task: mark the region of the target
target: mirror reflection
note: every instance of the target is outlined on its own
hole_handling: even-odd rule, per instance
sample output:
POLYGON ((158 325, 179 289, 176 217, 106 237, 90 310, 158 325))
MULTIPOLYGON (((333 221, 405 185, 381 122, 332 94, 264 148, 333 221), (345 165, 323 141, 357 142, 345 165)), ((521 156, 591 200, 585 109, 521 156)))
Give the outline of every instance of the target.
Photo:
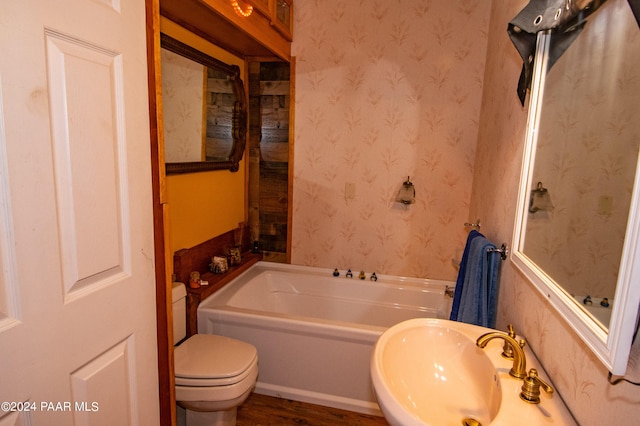
POLYGON ((225 64, 162 33, 161 40, 162 93, 165 146, 165 160, 168 174, 223 169, 238 171, 238 164, 244 152, 246 128, 246 106, 244 88, 238 67, 225 64))
POLYGON ((608 328, 613 306, 632 197, 640 140, 640 121, 635 115, 640 89, 637 71, 640 67, 640 31, 626 2, 609 2, 591 18, 584 31, 547 74, 544 82, 533 170, 529 184, 529 210, 526 216, 525 236, 521 249, 527 257, 568 293, 581 308, 604 328, 608 328))

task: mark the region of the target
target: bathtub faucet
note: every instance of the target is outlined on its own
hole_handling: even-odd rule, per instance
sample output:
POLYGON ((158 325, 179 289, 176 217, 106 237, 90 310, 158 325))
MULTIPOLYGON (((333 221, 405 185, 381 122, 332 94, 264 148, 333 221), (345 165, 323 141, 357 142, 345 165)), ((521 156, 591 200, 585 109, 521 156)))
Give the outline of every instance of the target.
POLYGON ((513 365, 509 373, 513 377, 520 379, 523 379, 527 377, 526 366, 526 357, 523 349, 517 341, 506 333, 498 331, 486 333, 478 338, 476 343, 478 347, 485 348, 488 342, 493 339, 498 338, 505 340, 511 347, 513 351, 513 365))

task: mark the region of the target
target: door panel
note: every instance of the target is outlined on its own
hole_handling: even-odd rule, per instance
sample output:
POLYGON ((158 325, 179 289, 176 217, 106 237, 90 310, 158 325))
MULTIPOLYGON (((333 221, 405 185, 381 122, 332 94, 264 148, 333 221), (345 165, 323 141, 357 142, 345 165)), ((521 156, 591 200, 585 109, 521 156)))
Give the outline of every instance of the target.
POLYGON ((0 401, 14 401, 15 412, 0 406, 0 424, 64 425, 73 424, 112 425, 159 424, 152 201, 146 57, 145 0, 116 1, 78 0, 26 1, 3 2, 0 23, 0 179, 0 401))
POLYGON ((127 152, 120 119, 124 114, 121 56, 114 52, 108 51, 85 41, 46 31, 49 86, 50 90, 56 200, 61 249, 64 253, 62 269, 66 300, 72 300, 77 294, 129 277, 130 253, 124 254, 122 249, 130 246, 122 229, 129 229, 128 223, 123 221, 122 206, 128 206, 126 186, 126 158, 118 154, 127 152), (122 188, 118 182, 125 183, 122 188))
POLYGON ((135 389, 135 383, 128 371, 135 368, 130 352, 134 349, 131 341, 127 339, 92 360, 86 365, 71 374, 72 399, 78 405, 74 407, 74 419, 76 425, 93 424, 93 413, 100 411, 109 415, 100 419, 106 424, 117 425, 138 424, 137 414, 131 400, 131 391, 135 389))

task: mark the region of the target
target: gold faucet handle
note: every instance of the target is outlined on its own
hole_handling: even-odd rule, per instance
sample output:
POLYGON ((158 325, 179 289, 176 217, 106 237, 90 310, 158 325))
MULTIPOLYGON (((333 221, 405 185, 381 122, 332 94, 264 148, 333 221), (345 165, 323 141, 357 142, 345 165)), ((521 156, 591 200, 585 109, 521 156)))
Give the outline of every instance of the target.
MULTIPOLYGON (((501 356, 507 359, 512 360, 514 356, 514 351, 510 343, 506 339, 503 346, 503 350, 501 356)), ((515 331, 514 333, 511 325, 509 325, 509 336, 515 340, 516 336, 515 331)), ((518 342, 521 349, 523 349, 526 345, 526 340, 522 339, 518 342)))
MULTIPOLYGON (((505 342, 503 346, 503 351, 501 355, 505 358, 509 359, 513 359, 513 349, 508 341, 505 340, 505 342)), ((515 340, 516 338, 516 334, 514 330, 513 324, 509 324, 508 326, 508 330, 507 334, 512 338, 515 340)), ((525 344, 526 344, 524 340, 520 340, 519 344, 522 349, 524 348, 525 344)))
MULTIPOLYGON (((502 358, 503 357, 507 359, 513 359, 513 349, 506 339, 503 346, 502 358)), ((515 332, 512 324, 508 324, 508 334, 511 338, 515 339, 516 338, 516 334, 515 332)))
POLYGON ((540 388, 550 395, 552 395, 554 390, 551 386, 539 377, 536 368, 531 368, 527 377, 523 380, 523 384, 521 389, 520 398, 529 403, 537 404, 540 403, 540 388))

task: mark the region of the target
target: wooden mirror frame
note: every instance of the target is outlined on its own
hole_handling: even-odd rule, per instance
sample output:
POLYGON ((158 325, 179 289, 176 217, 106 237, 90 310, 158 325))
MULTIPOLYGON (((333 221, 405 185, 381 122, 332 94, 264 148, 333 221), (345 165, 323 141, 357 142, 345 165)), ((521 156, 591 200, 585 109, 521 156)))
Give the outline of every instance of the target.
POLYGON ((232 122, 232 136, 233 142, 228 160, 214 161, 187 162, 165 163, 167 175, 219 170, 229 170, 234 173, 239 170, 239 163, 245 151, 247 126, 247 106, 245 90, 241 75, 240 68, 236 65, 229 65, 175 39, 161 32, 161 47, 179 55, 211 68, 227 73, 232 84, 233 92, 236 99, 233 111, 232 122))

